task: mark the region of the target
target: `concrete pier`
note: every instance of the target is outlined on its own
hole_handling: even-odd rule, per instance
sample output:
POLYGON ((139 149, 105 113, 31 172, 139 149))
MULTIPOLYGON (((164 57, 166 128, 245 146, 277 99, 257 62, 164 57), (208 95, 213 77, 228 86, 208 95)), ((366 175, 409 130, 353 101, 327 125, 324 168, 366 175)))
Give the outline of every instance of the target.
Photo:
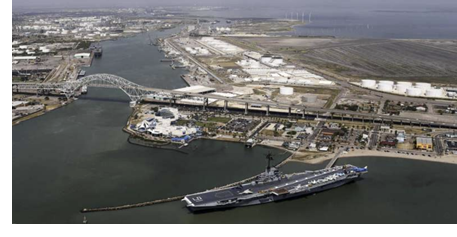
MULTIPOLYGON (((178 196, 150 201, 133 204, 129 204, 117 206, 108 207, 94 208, 83 208, 81 211, 82 213, 91 212, 112 211, 128 209, 133 208, 142 207, 157 204, 181 200, 186 195, 181 195, 179 196, 178 196)), ((239 185, 243 183, 249 182, 253 180, 257 177, 257 175, 242 180, 240 181, 229 184, 222 186, 213 188, 213 190, 217 189, 221 189, 235 186, 239 185)), ((286 163, 291 159, 293 155, 291 154, 290 156, 278 164, 273 167, 278 168, 282 166, 286 163)))
POLYGON ((330 161, 325 168, 329 168, 333 167, 336 162, 341 154, 344 150, 346 148, 343 148, 339 149, 337 153, 335 155, 330 161))

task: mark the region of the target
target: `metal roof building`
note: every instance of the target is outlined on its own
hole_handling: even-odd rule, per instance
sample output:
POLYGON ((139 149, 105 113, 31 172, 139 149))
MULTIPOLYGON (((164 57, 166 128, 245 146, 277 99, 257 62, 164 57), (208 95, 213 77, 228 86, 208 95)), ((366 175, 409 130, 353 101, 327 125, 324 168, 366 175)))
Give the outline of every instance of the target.
POLYGON ((417 137, 416 140, 416 147, 417 149, 426 150, 430 151, 433 150, 433 142, 431 137, 417 137))
POLYGON ((184 92, 194 93, 201 94, 205 94, 209 93, 216 92, 216 89, 214 88, 202 86, 198 85, 199 86, 193 86, 176 89, 175 90, 175 91, 184 92))

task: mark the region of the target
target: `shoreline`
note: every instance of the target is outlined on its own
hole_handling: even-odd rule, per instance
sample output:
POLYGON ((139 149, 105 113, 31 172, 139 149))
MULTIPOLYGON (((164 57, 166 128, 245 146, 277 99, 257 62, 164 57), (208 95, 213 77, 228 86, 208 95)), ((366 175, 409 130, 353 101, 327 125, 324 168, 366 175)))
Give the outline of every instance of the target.
POLYGON ((19 124, 33 119, 47 114, 53 111, 61 108, 75 101, 73 100, 63 104, 59 104, 54 107, 51 109, 46 109, 46 108, 42 110, 22 117, 12 121, 12 126, 15 126, 19 124))
MULTIPOLYGON (((76 101, 75 99, 71 99, 70 101, 67 101, 63 104, 57 105, 53 108, 48 110, 49 109, 43 109, 45 110, 38 111, 32 114, 27 115, 12 121, 12 126, 14 126, 27 121, 44 115, 55 110, 63 107, 76 101)), ((145 32, 132 33, 117 37, 112 38, 93 41, 92 43, 99 43, 111 41, 115 41, 119 39, 123 39, 137 36, 138 35, 148 32, 149 31, 143 31, 145 32)), ((92 67, 93 59, 95 58, 92 53, 89 64, 90 65, 85 65, 81 67, 88 68, 92 67)), ((157 31, 157 29, 153 29, 153 31, 157 31)))
MULTIPOLYGON (((342 158, 365 157, 382 157, 402 159, 407 159, 442 163, 453 164, 457 165, 457 155, 452 154, 438 157, 434 156, 431 157, 419 155, 409 155, 401 153, 389 152, 385 152, 373 150, 357 150, 351 151, 341 154, 338 159, 342 158)), ((330 161, 335 155, 335 153, 315 153, 317 155, 321 155, 320 157, 308 159, 300 159, 300 157, 306 156, 314 153, 306 154, 309 152, 292 151, 280 146, 269 144, 256 143, 256 145, 272 148, 274 148, 285 153, 291 154, 285 159, 281 161, 278 165, 281 166, 289 162, 297 162, 311 164, 315 164, 324 163, 330 161)), ((217 137, 200 137, 193 139, 194 141, 200 139, 213 140, 223 142, 245 143, 238 138, 221 137, 215 136, 217 137)), ((135 113, 135 111, 133 111, 127 120, 127 124, 123 129, 123 131, 135 137, 139 137, 146 140, 153 141, 138 135, 135 131, 130 130, 129 127, 131 120, 135 113)), ((420 154, 420 152, 416 152, 420 154)))
MULTIPOLYGON (((409 155, 398 153, 390 153, 378 151, 366 150, 357 150, 359 151, 354 151, 344 154, 340 155, 338 159, 343 158, 366 157, 380 157, 401 159, 405 159, 425 161, 434 162, 444 163, 457 165, 457 155, 449 155, 438 157, 432 157, 417 155, 409 155)), ((292 158, 289 162, 298 162, 311 164, 315 164, 324 163, 330 160, 334 157, 334 153, 327 155, 318 158, 305 160, 294 159, 292 158)))
MULTIPOLYGON (((431 157, 419 155, 410 155, 399 153, 390 153, 378 151, 368 150, 356 150, 358 151, 353 151, 340 155, 338 159, 344 158, 365 157, 380 157, 387 158, 406 159, 423 161, 444 163, 457 165, 457 155, 447 155, 439 157, 431 157)), ((300 156, 300 153, 288 150, 284 148, 273 145, 259 143, 255 145, 257 145, 276 149, 285 153, 289 153, 288 157, 280 162, 277 166, 281 166, 285 164, 290 162, 294 162, 312 164, 316 164, 325 163, 329 161, 334 157, 335 153, 327 154, 317 158, 309 159, 300 159, 294 157, 300 156)), ((196 140, 202 139, 219 141, 222 142, 227 142, 242 143, 244 142, 237 139, 219 138, 204 137, 200 137, 195 139, 196 140)), ((137 134, 125 131, 129 129, 124 129, 124 131, 136 137, 140 137, 137 134)))

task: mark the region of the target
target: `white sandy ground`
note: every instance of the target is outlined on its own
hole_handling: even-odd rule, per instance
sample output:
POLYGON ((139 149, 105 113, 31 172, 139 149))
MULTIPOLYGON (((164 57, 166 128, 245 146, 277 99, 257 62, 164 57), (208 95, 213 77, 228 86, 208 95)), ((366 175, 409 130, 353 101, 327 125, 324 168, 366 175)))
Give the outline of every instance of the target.
MULTIPOLYGON (((423 156, 419 151, 415 151, 419 155, 410 155, 392 152, 387 153, 387 152, 371 150, 356 150, 354 151, 350 151, 346 153, 340 155, 339 158, 362 157, 384 157, 406 159, 420 160, 425 161, 438 162, 452 164, 457 164, 457 155, 448 155, 439 157, 431 156, 433 157, 423 156)), ((311 164, 326 163, 330 161, 335 155, 335 153, 329 153, 320 157, 316 158, 308 159, 300 159, 303 155, 307 155, 306 153, 298 152, 292 152, 292 155, 288 158, 282 163, 293 162, 301 162, 311 164), (294 159, 296 157, 299 159, 294 159)), ((265 140, 261 145, 280 149, 286 151, 291 151, 286 149, 281 146, 282 142, 272 141, 265 142, 265 140)))
MULTIPOLYGON (((364 150, 357 150, 355 151, 351 151, 345 154, 340 155, 339 159, 340 158, 359 157, 363 156, 364 157, 385 157, 394 158, 409 159, 426 161, 446 163, 453 164, 457 164, 457 155, 449 155, 438 157, 431 157, 419 155, 411 155, 396 153, 388 153, 380 151, 364 150)), ((298 160, 290 159, 289 162, 302 162, 311 164, 315 164, 329 161, 330 159, 334 157, 334 154, 330 154, 328 155, 313 159, 305 160, 298 160)))

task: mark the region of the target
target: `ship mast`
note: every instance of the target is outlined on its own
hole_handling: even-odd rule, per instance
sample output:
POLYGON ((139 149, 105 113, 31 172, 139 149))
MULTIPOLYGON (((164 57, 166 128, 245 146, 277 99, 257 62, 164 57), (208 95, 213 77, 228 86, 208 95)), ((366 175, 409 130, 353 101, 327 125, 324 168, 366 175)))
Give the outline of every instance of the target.
POLYGON ((267 161, 267 172, 269 172, 271 167, 271 162, 273 159, 273 157, 270 152, 269 152, 266 157, 267 161))

